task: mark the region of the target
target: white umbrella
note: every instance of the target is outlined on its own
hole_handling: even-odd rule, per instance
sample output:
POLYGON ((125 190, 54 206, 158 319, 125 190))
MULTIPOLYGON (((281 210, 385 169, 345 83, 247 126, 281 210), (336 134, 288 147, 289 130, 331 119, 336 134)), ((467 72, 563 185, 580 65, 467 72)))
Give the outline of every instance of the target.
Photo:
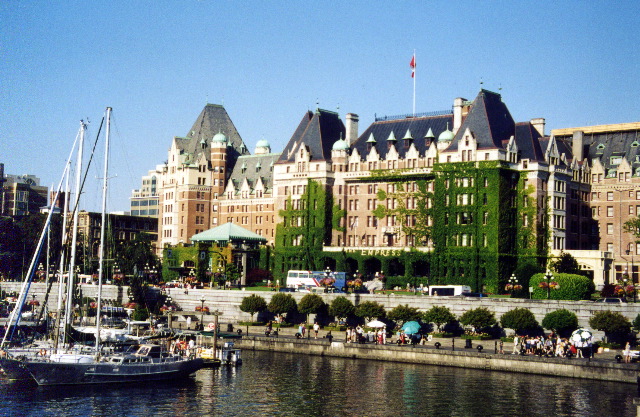
POLYGON ((572 334, 570 340, 575 343, 577 342, 581 342, 585 343, 586 342, 590 342, 593 336, 591 331, 584 329, 576 329, 572 334))
POLYGON ((386 327, 386 324, 378 320, 376 320, 369 322, 367 325, 367 327, 376 328, 381 328, 386 327))

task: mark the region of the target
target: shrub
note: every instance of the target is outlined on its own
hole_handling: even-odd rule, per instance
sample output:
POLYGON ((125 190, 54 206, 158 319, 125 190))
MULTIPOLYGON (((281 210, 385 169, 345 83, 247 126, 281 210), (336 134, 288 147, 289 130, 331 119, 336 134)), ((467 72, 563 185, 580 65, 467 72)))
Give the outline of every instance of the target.
POLYGON ((636 332, 640 332, 640 314, 638 314, 632 323, 633 328, 636 332))
POLYGON ((578 328, 578 320, 576 314, 566 309, 560 309, 546 314, 542 322, 542 326, 557 333, 563 337, 568 337, 572 332, 578 328))
POLYGON ((529 333, 538 329, 539 328, 539 324, 531 311, 525 308, 518 308, 505 312, 500 319, 501 327, 512 329, 517 333, 529 333))
POLYGON ((375 319, 380 319, 385 317, 386 313, 384 306, 374 301, 366 301, 361 303, 356 307, 355 312, 356 315, 363 318, 368 321, 375 319))
POLYGON ((459 321, 464 325, 473 327, 474 331, 478 332, 484 329, 492 326, 497 323, 494 314, 486 308, 482 307, 478 307, 480 308, 472 309, 467 311, 460 317, 459 321))
POLYGON ((533 288, 532 298, 537 299, 546 299, 549 293, 550 299, 561 300, 581 300, 590 299, 591 295, 595 290, 595 287, 591 279, 581 275, 559 273, 553 274, 552 282, 558 283, 558 288, 547 291, 546 286, 545 274, 541 273, 533 276, 528 285, 533 288))
POLYGON ((618 312, 606 311, 598 311, 589 319, 589 325, 593 328, 602 331, 604 331, 607 342, 621 342, 627 339, 629 335, 631 327, 631 324, 628 319, 618 312))
POLYGON ((251 319, 253 322, 253 317, 255 313, 261 312, 267 308, 267 304, 264 298, 255 294, 250 296, 243 298, 240 306, 240 310, 247 313, 251 314, 251 319))
POLYGON ((421 318, 421 314, 417 308, 406 305, 399 305, 394 308, 388 313, 388 318, 393 321, 399 324, 400 326, 407 322, 412 321, 417 321, 421 318))
POLYGON ((456 319, 456 317, 451 311, 448 307, 442 306, 433 306, 432 308, 424 313, 422 318, 424 322, 429 323, 435 323, 438 332, 442 332, 441 331, 442 326, 454 322, 456 319))
POLYGON ((308 322, 308 314, 316 314, 324 308, 325 304, 323 300, 319 295, 315 294, 306 294, 300 301, 298 305, 298 311, 301 313, 306 315, 307 317, 306 321, 308 322))
POLYGON ((295 299, 290 294, 282 293, 278 293, 273 296, 267 307, 269 311, 276 315, 283 315, 292 312, 296 310, 297 306, 295 299))
POLYGON ((329 310, 330 314, 335 317, 339 320, 341 319, 346 321, 347 318, 355 312, 355 308, 353 304, 350 300, 343 296, 339 296, 334 299, 331 303, 329 310))

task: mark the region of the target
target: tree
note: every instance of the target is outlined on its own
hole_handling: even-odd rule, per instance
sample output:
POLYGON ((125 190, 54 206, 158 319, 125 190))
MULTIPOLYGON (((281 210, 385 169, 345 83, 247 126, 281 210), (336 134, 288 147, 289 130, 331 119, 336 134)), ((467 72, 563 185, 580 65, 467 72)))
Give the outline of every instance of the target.
POLYGON ((500 319, 501 326, 504 328, 509 328, 520 334, 527 333, 537 330, 539 328, 539 324, 531 311, 525 308, 516 308, 509 311, 502 315, 500 319))
POLYGON ((468 310, 462 315, 459 320, 462 324, 466 326, 470 326, 477 332, 481 331, 481 330, 492 326, 497 323, 494 314, 485 307, 477 307, 479 308, 468 310))
POLYGON ((454 322, 456 319, 456 317, 451 311, 448 307, 442 306, 434 306, 423 314, 423 320, 427 323, 435 323, 438 332, 442 332, 441 331, 442 326, 454 322))
POLYGON ((384 306, 374 301, 366 301, 361 303, 356 307, 355 312, 356 315, 363 318, 368 321, 375 319, 385 318, 386 312, 384 306))
POLYGON ((267 308, 267 304, 264 298, 255 294, 250 296, 243 298, 240 306, 240 310, 247 313, 251 314, 251 320, 253 323, 253 318, 254 314, 263 311, 267 308))
POLYGON ((600 311, 593 314, 589 321, 589 325, 593 328, 604 332, 607 341, 621 343, 629 336, 631 325, 630 321, 619 312, 605 311, 600 311))
POLYGON ((553 331, 564 337, 568 337, 572 332, 578 328, 578 320, 576 314, 566 309, 561 309, 546 314, 542 322, 542 326, 545 328, 553 331))
POLYGON ((319 295, 315 294, 306 294, 300 301, 298 305, 298 311, 301 313, 306 315, 306 322, 308 322, 308 314, 316 314, 326 306, 323 300, 319 295))
POLYGON ((640 214, 636 217, 632 218, 624 223, 623 226, 623 230, 628 233, 632 234, 635 238, 635 243, 640 243, 640 214))
POLYGON ((640 314, 638 314, 632 323, 632 324, 634 331, 639 332, 640 332, 640 314))
POLYGON ((583 272, 580 267, 577 261, 571 254, 562 252, 560 256, 556 260, 551 262, 550 265, 551 269, 557 273, 561 273, 583 275, 583 272))
POLYGON ((396 323, 401 326, 405 323, 411 321, 417 321, 421 318, 421 314, 418 308, 412 307, 407 306, 409 305, 399 305, 394 308, 388 313, 388 318, 396 323))
POLYGON ((281 316, 288 313, 296 310, 297 306, 295 299, 289 294, 283 293, 278 293, 273 296, 270 301, 267 307, 269 311, 276 315, 281 316))
POLYGON ((335 317, 339 321, 346 321, 349 316, 355 313, 355 308, 353 304, 350 300, 343 296, 339 296, 332 301, 329 309, 329 313, 335 317))

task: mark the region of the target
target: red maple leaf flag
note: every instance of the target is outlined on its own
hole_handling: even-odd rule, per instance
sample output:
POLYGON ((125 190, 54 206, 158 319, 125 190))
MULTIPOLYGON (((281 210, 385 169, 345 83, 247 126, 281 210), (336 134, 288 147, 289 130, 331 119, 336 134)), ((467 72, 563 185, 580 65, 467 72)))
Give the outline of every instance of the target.
POLYGON ((415 55, 414 53, 410 62, 410 67, 412 71, 411 73, 411 77, 414 78, 415 76, 415 70, 416 66, 415 59, 415 55))

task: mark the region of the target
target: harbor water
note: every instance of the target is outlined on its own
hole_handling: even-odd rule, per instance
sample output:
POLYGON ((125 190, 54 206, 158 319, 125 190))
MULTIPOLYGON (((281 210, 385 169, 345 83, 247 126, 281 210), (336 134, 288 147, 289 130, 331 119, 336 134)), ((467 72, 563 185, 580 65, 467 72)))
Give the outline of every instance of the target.
POLYGON ((39 387, 32 383, 0 381, 0 416, 95 416, 106 415, 131 416, 404 416, 636 416, 633 400, 639 393, 633 384, 572 379, 433 366, 264 352, 243 351, 244 364, 237 368, 227 367, 200 370, 195 376, 180 382, 113 386, 39 387))

